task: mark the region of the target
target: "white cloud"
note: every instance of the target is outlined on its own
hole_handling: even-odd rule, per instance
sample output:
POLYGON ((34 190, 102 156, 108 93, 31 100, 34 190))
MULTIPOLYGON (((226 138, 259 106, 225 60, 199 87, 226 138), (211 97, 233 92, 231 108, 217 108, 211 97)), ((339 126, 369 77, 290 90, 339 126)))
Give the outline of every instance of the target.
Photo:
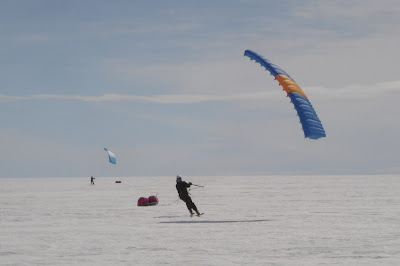
POLYGON ((184 104, 208 102, 218 101, 220 102, 243 101, 253 101, 267 98, 277 93, 272 93, 267 91, 265 92, 260 92, 225 95, 199 94, 175 94, 165 95, 143 96, 134 95, 112 94, 106 94, 99 96, 66 95, 50 94, 46 94, 27 96, 22 97, 14 96, 0 95, 0 101, 5 102, 24 100, 74 100, 86 102, 99 102, 124 101, 143 102, 161 104, 184 104))
POLYGON ((23 34, 12 37, 16 42, 23 43, 44 43, 49 41, 50 39, 49 35, 48 35, 41 33, 25 33, 27 34, 23 34))
POLYGON ((396 0, 385 0, 381 1, 369 0, 359 0, 353 1, 337 0, 335 1, 311 1, 311 3, 302 7, 295 11, 295 14, 300 17, 313 19, 314 20, 325 20, 332 19, 338 23, 342 22, 344 18, 349 18, 353 20, 358 19, 366 19, 377 16, 382 16, 382 20, 383 22, 389 18, 397 17, 397 15, 400 9, 400 3, 396 0))
POLYGON ((389 97, 398 94, 400 97, 400 81, 389 81, 387 82, 381 82, 376 84, 362 85, 352 85, 340 88, 311 87, 307 87, 307 94, 313 94, 313 99, 317 98, 320 100, 326 99, 324 100, 350 99, 360 99, 358 100, 367 99, 371 99, 375 97, 381 96, 385 96, 389 97))
MULTIPOLYGON (((262 90, 251 90, 244 93, 233 92, 229 94, 171 94, 146 96, 138 95, 116 94, 105 94, 98 96, 70 95, 52 94, 42 94, 27 96, 12 96, 0 94, 0 102, 8 102, 25 100, 73 100, 85 102, 105 102, 126 101, 161 104, 185 104, 211 102, 233 102, 264 101, 268 99, 276 100, 285 97, 285 93, 276 83, 274 88, 262 88, 262 90)), ((378 96, 400 95, 400 80, 395 81, 390 81, 367 85, 353 85, 342 87, 332 88, 313 86, 304 86, 306 94, 315 100, 322 101, 342 99, 371 99, 378 96)))
POLYGON ((10 96, 2 94, 0 94, 0 103, 3 102, 9 102, 16 101, 25 100, 29 99, 29 97, 19 96, 10 96))

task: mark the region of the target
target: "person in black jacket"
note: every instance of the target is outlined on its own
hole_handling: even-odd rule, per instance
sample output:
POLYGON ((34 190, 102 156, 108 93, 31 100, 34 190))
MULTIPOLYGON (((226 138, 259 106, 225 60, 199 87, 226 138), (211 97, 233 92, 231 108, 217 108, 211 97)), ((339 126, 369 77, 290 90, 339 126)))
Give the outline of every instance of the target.
POLYGON ((185 202, 188 209, 191 215, 193 215, 194 214, 192 210, 194 210, 199 217, 201 215, 196 206, 193 202, 187 190, 192 184, 191 182, 187 183, 184 181, 182 181, 182 178, 179 174, 176 178, 176 188, 178 192, 179 196, 180 199, 185 202))

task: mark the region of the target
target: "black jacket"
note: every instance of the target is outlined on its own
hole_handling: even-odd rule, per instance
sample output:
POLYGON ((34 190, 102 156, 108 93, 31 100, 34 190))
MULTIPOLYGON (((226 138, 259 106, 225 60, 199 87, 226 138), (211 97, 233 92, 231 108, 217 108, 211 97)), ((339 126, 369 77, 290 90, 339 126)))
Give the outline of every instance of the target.
POLYGON ((176 187, 177 190, 180 198, 188 196, 189 194, 187 190, 191 185, 191 183, 187 183, 184 181, 180 181, 182 182, 177 182, 176 187))

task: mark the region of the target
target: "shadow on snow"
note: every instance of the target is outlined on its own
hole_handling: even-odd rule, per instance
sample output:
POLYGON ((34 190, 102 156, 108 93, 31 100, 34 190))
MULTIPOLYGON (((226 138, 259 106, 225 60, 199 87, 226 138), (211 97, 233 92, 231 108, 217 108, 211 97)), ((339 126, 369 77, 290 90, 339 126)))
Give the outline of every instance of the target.
POLYGON ((257 220, 221 220, 209 221, 211 220, 205 221, 171 221, 159 222, 162 223, 246 223, 259 222, 263 222, 272 221, 270 220, 264 219, 261 219, 257 220))

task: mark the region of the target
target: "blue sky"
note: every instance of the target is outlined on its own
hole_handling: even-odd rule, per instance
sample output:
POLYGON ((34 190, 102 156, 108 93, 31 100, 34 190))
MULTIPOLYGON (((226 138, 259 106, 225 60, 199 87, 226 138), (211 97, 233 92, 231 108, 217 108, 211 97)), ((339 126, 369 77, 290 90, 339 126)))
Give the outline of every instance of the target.
POLYGON ((138 176, 217 175, 322 174, 400 174, 400 144, 398 140, 400 87, 399 65, 400 59, 400 2, 391 0, 375 1, 155 1, 24 1, 0 1, 0 119, 1 177, 138 176), (256 51, 288 72, 305 91, 317 112, 327 132, 327 138, 316 140, 305 139, 295 111, 289 99, 269 74, 242 54, 247 48, 256 51), (116 166, 108 164, 104 146, 116 153, 118 162, 116 166))

